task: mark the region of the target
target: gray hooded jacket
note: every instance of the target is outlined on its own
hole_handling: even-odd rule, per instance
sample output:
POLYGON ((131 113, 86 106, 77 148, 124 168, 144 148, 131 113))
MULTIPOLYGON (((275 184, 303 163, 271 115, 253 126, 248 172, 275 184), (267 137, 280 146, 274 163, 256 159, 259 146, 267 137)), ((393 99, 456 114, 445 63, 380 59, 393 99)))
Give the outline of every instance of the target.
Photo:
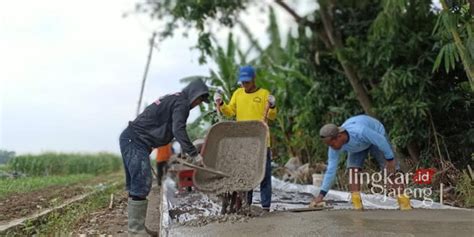
POLYGON ((175 138, 180 144, 183 151, 191 156, 195 156, 199 153, 189 139, 186 129, 186 123, 191 107, 192 102, 199 97, 209 93, 209 89, 202 80, 198 79, 192 82, 179 93, 164 96, 160 98, 145 109, 134 121, 130 122, 129 127, 139 140, 150 148, 156 148, 168 144, 175 138))

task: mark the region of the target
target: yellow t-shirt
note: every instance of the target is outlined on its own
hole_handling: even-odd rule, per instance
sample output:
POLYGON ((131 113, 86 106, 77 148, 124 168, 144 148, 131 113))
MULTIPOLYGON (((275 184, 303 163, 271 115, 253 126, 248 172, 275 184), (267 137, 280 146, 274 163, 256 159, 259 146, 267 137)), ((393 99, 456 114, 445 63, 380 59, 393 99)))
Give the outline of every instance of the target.
MULTIPOLYGON (((221 106, 221 111, 224 115, 232 117, 235 116, 237 121, 241 121, 258 120, 263 121, 265 117, 265 109, 268 102, 268 97, 270 94, 268 90, 260 88, 256 91, 252 93, 246 93, 244 88, 238 88, 233 94, 229 103, 221 106)), ((275 108, 270 108, 268 112, 268 119, 273 121, 276 117, 277 110, 275 106, 275 108)), ((267 145, 270 146, 270 139, 267 139, 267 145)), ((268 133, 268 138, 270 137, 268 133)))

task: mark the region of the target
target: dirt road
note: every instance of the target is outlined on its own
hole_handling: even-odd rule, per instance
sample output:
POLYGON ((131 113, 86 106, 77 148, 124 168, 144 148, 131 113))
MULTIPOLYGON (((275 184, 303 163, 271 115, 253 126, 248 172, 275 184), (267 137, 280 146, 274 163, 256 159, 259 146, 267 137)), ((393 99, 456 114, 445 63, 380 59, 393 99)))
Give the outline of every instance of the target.
POLYGON ((301 213, 279 212, 272 212, 258 218, 253 218, 244 223, 212 223, 208 225, 199 227, 182 226, 170 230, 169 236, 257 236, 261 237, 267 236, 388 236, 471 236, 474 232, 474 210, 434 210, 418 209, 404 212, 396 210, 373 210, 361 212, 350 210, 317 211, 301 213))

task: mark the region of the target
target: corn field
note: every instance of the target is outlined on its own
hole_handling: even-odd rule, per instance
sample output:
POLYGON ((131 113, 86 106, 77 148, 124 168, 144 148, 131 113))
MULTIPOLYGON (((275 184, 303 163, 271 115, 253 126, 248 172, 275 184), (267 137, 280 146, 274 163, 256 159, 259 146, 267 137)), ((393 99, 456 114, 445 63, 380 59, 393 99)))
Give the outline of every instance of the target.
POLYGON ((67 175, 76 174, 105 174, 120 170, 122 160, 116 155, 108 153, 85 154, 45 153, 38 155, 26 155, 18 156, 9 161, 8 165, 11 170, 27 174, 29 176, 67 175))

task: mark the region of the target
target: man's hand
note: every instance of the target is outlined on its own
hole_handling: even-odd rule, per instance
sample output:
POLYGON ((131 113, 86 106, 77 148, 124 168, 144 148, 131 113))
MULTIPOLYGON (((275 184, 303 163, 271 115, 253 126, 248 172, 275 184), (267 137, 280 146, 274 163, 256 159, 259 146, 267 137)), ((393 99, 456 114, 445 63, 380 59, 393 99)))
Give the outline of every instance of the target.
MULTIPOLYGON (((396 164, 395 159, 391 159, 393 160, 386 160, 385 164, 385 168, 387 173, 388 179, 389 179, 393 182, 394 182, 396 169, 396 164)), ((392 185, 391 182, 387 182, 386 187, 386 189, 390 189, 395 188, 395 190, 398 186, 398 185, 394 183, 392 185)))
POLYGON ((274 108, 276 104, 276 99, 273 95, 269 95, 268 98, 268 102, 271 108, 274 108))
POLYGON ((316 197, 315 197, 309 205, 309 207, 316 207, 324 205, 324 201, 323 200, 324 196, 320 194, 316 197))
POLYGON ((203 157, 199 154, 191 158, 193 159, 192 162, 194 165, 203 166, 204 166, 203 159, 203 157))
POLYGON ((221 105, 223 101, 222 98, 222 96, 219 89, 214 95, 214 101, 216 105, 221 105))
POLYGON ((393 160, 386 160, 385 164, 385 168, 388 175, 393 174, 395 173, 396 169, 396 164, 395 159, 391 159, 393 160))

